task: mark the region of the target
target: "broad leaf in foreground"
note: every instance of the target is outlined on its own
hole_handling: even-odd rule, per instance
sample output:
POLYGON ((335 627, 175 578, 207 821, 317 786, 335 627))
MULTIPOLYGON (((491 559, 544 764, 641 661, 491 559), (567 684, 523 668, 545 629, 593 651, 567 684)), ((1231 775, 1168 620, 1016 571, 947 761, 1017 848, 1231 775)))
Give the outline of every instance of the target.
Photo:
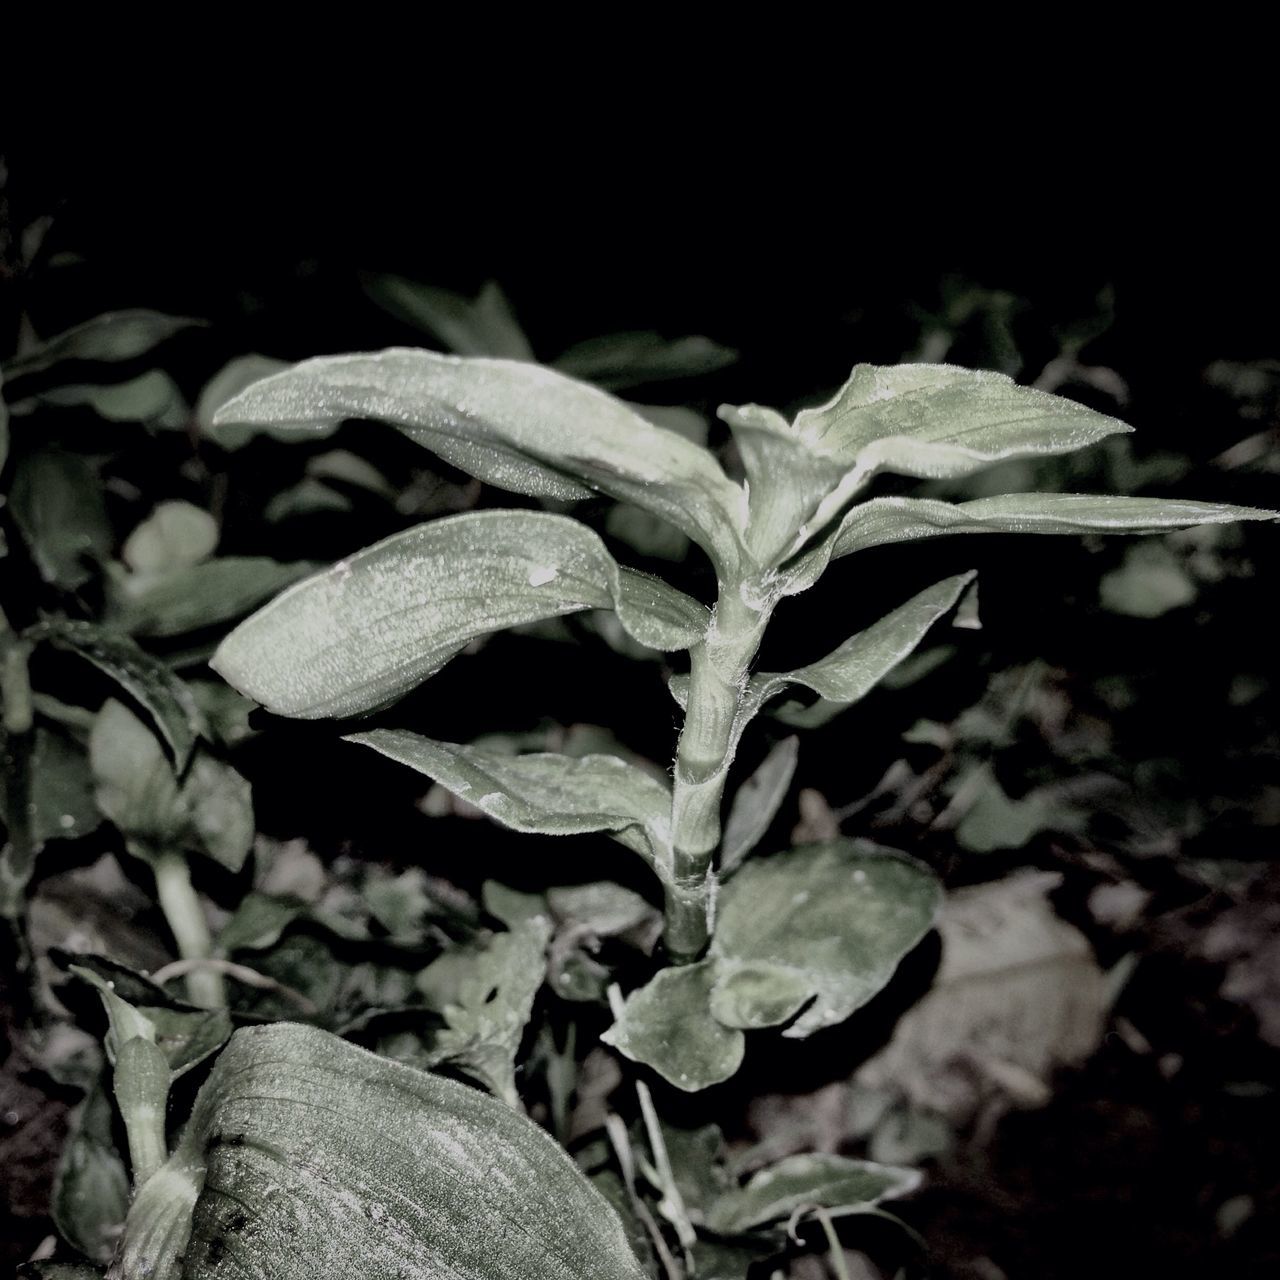
POLYGON ((628 632, 641 643, 664 650, 685 648, 702 638, 707 613, 699 604, 658 580, 618 566, 593 531, 566 516, 524 511, 485 511, 433 521, 387 539, 292 587, 237 627, 218 647, 211 664, 230 684, 276 713, 305 718, 360 715, 396 699, 436 672, 471 640, 498 630, 589 609, 613 609, 628 632))
POLYGON ((548 1280, 645 1280, 614 1211, 545 1132, 506 1105, 470 1087, 378 1057, 322 1031, 291 1024, 238 1030, 212 1070, 172 1159, 143 1187, 132 1207, 113 1274, 121 1280, 200 1280, 225 1274, 229 1262, 239 1274, 295 1280, 342 1276, 548 1280))
POLYGON ((451 463, 489 483, 520 493, 564 499, 586 497, 596 490, 655 512, 701 544, 723 569, 737 564, 741 547, 741 493, 706 450, 652 424, 622 402, 597 389, 541 366, 518 361, 448 356, 399 347, 377 354, 317 358, 254 384, 218 411, 214 430, 230 426, 255 426, 303 434, 326 430, 346 419, 363 418, 387 422, 451 463))

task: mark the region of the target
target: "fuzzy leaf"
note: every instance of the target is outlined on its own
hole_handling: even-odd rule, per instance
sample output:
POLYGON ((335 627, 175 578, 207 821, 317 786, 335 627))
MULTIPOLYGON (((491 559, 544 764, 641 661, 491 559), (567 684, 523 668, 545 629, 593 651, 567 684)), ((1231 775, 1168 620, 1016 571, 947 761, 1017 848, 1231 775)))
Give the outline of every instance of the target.
POLYGON ((629 994, 616 1021, 600 1038, 632 1060, 651 1067, 671 1083, 684 1091, 697 1091, 731 1078, 741 1065, 746 1043, 742 1031, 725 1027, 710 1015, 709 1001, 717 973, 715 962, 709 961, 661 970, 649 983, 629 994))
POLYGON ((941 897, 937 881, 926 868, 906 857, 864 841, 837 840, 748 862, 722 890, 718 923, 712 943, 714 981, 710 999, 712 1012, 720 1022, 746 1028, 780 1024, 810 1002, 783 1034, 797 1039, 844 1020, 886 986, 902 957, 912 950, 932 925, 941 897))
POLYGON ((655 648, 680 649, 697 642, 707 627, 704 608, 660 581, 619 567, 593 532, 567 516, 521 511, 485 511, 433 521, 394 536, 289 589, 234 630, 220 645, 211 664, 230 684, 276 713, 308 718, 359 715, 396 699, 436 672, 473 638, 501 629, 593 608, 613 608, 634 638, 655 648))
POLYGON ((180 768, 184 766, 194 746, 200 723, 200 715, 192 696, 183 683, 165 665, 142 650, 127 636, 89 622, 62 619, 41 624, 32 634, 34 638, 47 640, 56 647, 72 652, 88 661, 112 679, 147 711, 180 768))
POLYGON ((920 1185, 921 1175, 915 1170, 823 1153, 792 1155, 756 1173, 743 1187, 727 1192, 713 1203, 707 1215, 707 1225, 718 1234, 736 1235, 787 1217, 800 1210, 818 1207, 837 1209, 873 1206, 883 1200, 908 1194, 920 1185))
POLYGON ((645 1280, 616 1214, 552 1139, 527 1118, 473 1088, 388 1061, 326 1033, 297 1025, 276 1024, 237 1032, 215 1066, 173 1157, 141 1190, 131 1210, 118 1263, 121 1280, 211 1280, 224 1258, 246 1273, 291 1280, 344 1276, 412 1276, 420 1280, 494 1276, 538 1280, 645 1280))
POLYGON ((798 739, 793 735, 776 744, 753 774, 744 782, 734 796, 725 825, 718 866, 722 875, 732 872, 747 856, 767 831, 784 799, 795 771, 798 752, 798 739))
POLYGON ((968 584, 977 576, 971 572, 948 578, 923 591, 813 664, 784 674, 763 673, 752 676, 748 690, 748 718, 770 697, 792 684, 800 684, 818 693, 822 701, 810 709, 791 703, 779 709, 778 718, 795 727, 812 727, 844 707, 862 699, 892 670, 915 650, 929 630, 956 605, 968 584))
POLYGON ((136 309, 103 314, 49 339, 7 362, 4 367, 5 377, 10 380, 46 369, 64 360, 114 362, 127 360, 140 356, 183 329, 203 325, 204 321, 166 315, 151 311, 136 309))
POLYGON ((494 485, 534 496, 581 498, 597 490, 658 513, 706 548, 722 568, 737 563, 741 542, 741 490, 727 478, 709 452, 650 423, 626 405, 603 392, 541 366, 514 361, 445 356, 422 350, 392 349, 379 354, 318 358, 254 384, 219 411, 215 425, 253 425, 310 434, 354 417, 386 421, 449 462, 494 485))
POLYGON ((607 831, 643 856, 664 880, 670 873, 670 791, 665 783, 613 755, 595 754, 577 758, 553 753, 501 754, 476 747, 440 742, 407 731, 381 729, 348 736, 346 740, 367 746, 431 778, 502 825, 524 832, 559 835, 607 831))

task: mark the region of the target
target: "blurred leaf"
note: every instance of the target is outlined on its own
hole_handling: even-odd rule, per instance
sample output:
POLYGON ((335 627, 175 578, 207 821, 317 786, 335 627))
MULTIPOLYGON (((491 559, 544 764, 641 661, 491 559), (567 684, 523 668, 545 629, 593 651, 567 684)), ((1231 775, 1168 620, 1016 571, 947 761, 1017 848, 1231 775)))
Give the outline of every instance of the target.
POLYGON ((747 1028, 776 1025, 800 1012, 782 1034, 799 1039, 844 1020, 887 985, 902 958, 915 947, 932 926, 942 895, 934 875, 914 860, 864 841, 837 840, 747 862, 721 891, 718 925, 711 945, 716 973, 710 1003, 715 1017, 726 1025, 747 1028))
POLYGON ((209 513, 185 501, 166 501, 157 505, 149 516, 137 526, 125 541, 121 554, 125 563, 137 573, 152 574, 188 567, 206 559, 216 547, 219 536, 218 524, 209 513))
POLYGON ((699 376, 715 372, 738 361, 738 352, 700 336, 667 339, 654 332, 628 332, 593 338, 572 346, 553 362, 555 367, 567 374, 612 390, 699 376))
POLYGON ((93 578, 96 565, 106 561, 115 541, 103 500, 101 480, 94 469, 81 457, 46 448, 18 458, 8 498, 13 517, 28 546, 37 569, 44 580, 69 592, 78 589, 93 578))
POLYGON ((252 847, 255 826, 250 784, 235 770, 223 762, 201 753, 195 756, 183 785, 183 794, 189 806, 192 827, 202 849, 229 871, 238 872, 252 847))
MULTIPOLYGON (((289 367, 287 362, 255 354, 233 358, 206 384, 197 401, 194 412, 194 419, 202 435, 215 438, 222 447, 231 450, 240 448, 261 431, 250 426, 214 428, 214 417, 218 409, 248 387, 258 381, 289 367)), ((331 434, 317 430, 316 435, 331 434)))
POLYGON ((326 452, 310 458, 305 465, 306 475, 324 480, 334 480, 385 498, 394 498, 395 489, 376 467, 360 456, 349 451, 340 449, 326 452))
POLYGON ((347 512, 354 508, 350 498, 330 485, 308 475, 297 484, 274 495, 264 508, 263 516, 270 523, 277 523, 294 517, 324 512, 347 512))
POLYGON ((1151 542, 1128 548, 1121 566, 1102 577, 1099 583, 1099 596, 1104 607, 1115 613, 1144 618, 1157 617, 1193 602, 1198 594, 1197 585, 1185 567, 1181 558, 1163 543, 1151 542))
POLYGON ((645 1280, 614 1212, 552 1139, 517 1111, 467 1086, 393 1063, 315 1029, 279 1024, 237 1032, 213 1070, 173 1159, 139 1194, 131 1209, 119 1264, 124 1275, 138 1275, 145 1259, 151 1280, 175 1280, 179 1272, 194 1280, 213 1276, 228 1238, 252 1242, 254 1266, 278 1280, 314 1280, 315 1276, 488 1275, 547 1280, 645 1280), (174 1197, 174 1181, 191 1188, 186 1199, 174 1197))
POLYGON ((734 796, 726 822, 719 857, 720 875, 728 875, 743 861, 767 831, 785 798, 795 771, 798 752, 798 738, 791 736, 776 744, 759 767, 741 786, 734 796))
POLYGON ((35 731, 31 762, 31 821, 33 837, 41 843, 54 839, 75 839, 95 829, 102 820, 93 797, 93 781, 86 752, 82 746, 64 734, 39 727, 35 731))
POLYGON ((308 361, 249 388, 217 414, 217 425, 263 425, 307 435, 354 417, 386 421, 446 460, 491 484, 534 496, 577 499, 598 490, 661 515, 707 549, 722 569, 737 564, 741 542, 740 492, 707 451, 649 422, 623 403, 594 388, 537 365, 508 361, 442 356, 426 351, 393 349, 377 355, 329 357, 308 361))
POLYGON ((551 922, 545 917, 533 917, 513 929, 444 953, 418 975, 417 984, 447 1025, 432 1037, 423 1066, 450 1062, 478 1080, 510 1106, 519 1108, 520 1101, 515 1082, 515 1059, 538 991, 546 974, 546 947, 551 935, 551 922))
POLYGON ((955 789, 978 787, 976 798, 967 809, 956 829, 957 840, 966 849, 979 853, 1023 848, 1034 836, 1045 830, 1071 830, 1079 825, 1077 814, 1047 788, 1034 789, 1020 799, 1011 799, 1001 787, 989 765, 983 764, 955 789))
POLYGON ((179 679, 163 664, 142 650, 127 636, 92 623, 63 619, 43 623, 32 632, 33 638, 46 639, 57 648, 72 652, 88 661, 117 683, 148 712, 181 769, 194 746, 200 723, 199 712, 190 693, 179 679))
POLYGON ((380 306, 400 319, 435 338, 450 351, 463 356, 487 356, 532 362, 534 354, 506 296, 496 282, 488 281, 474 300, 445 289, 422 284, 394 275, 373 275, 364 280, 365 292, 380 306))
MULTIPOLYGON (((128 381, 110 384, 81 384, 53 387, 40 392, 34 398, 36 404, 57 407, 84 407, 110 422, 138 423, 166 430, 182 430, 188 423, 188 410, 179 388, 170 376, 159 370, 152 370, 128 381)), ((22 408, 31 405, 31 401, 25 401, 22 408)))
POLYGON ((593 532, 569 517, 525 511, 484 511, 433 521, 396 535, 293 587, 239 626, 220 644, 211 664, 235 687, 277 713, 308 718, 357 715, 391 702, 433 674, 471 640, 494 631, 587 608, 614 608, 625 626, 641 641, 662 648, 684 648, 700 640, 708 622, 704 608, 659 580, 619 567, 593 532))
POLYGON ((113 1108, 108 1095, 100 1086, 95 1086, 80 1105, 72 1120, 72 1130, 60 1154, 49 1210, 61 1235, 78 1251, 99 1263, 109 1263, 129 1205, 129 1179, 127 1168, 112 1139, 113 1108))
POLYGON ((630 993, 613 1025, 600 1038, 630 1059, 649 1066, 681 1090, 698 1091, 728 1079, 736 1073, 744 1056, 745 1039, 741 1031, 723 1026, 710 1015, 709 1002, 717 971, 714 961, 663 969, 646 985, 630 993))
POLYGON ((362 744, 433 779, 504 826, 526 832, 561 835, 606 831, 644 857, 664 881, 670 876, 670 792, 667 785, 611 754, 574 758, 548 752, 515 756, 432 740, 406 731, 382 729, 348 736, 346 740, 362 744))
POLYGON ((10 360, 4 366, 5 377, 10 380, 44 370, 64 360, 114 362, 128 360, 144 354, 170 337, 187 328, 204 325, 203 321, 181 317, 174 317, 147 310, 135 309, 104 314, 44 341, 10 360))
POLYGON ((725 1193, 711 1207, 706 1218, 709 1227, 722 1235, 735 1235, 811 1208, 851 1209, 874 1205, 885 1199, 909 1194, 921 1184, 921 1174, 912 1169, 885 1165, 831 1154, 816 1153, 790 1156, 756 1173, 744 1186, 725 1193))

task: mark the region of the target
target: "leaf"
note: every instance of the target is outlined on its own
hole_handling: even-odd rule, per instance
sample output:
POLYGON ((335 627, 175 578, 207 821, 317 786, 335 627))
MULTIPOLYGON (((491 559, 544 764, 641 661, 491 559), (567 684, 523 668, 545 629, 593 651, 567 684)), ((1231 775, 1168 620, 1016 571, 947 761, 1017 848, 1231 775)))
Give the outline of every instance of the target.
POLYGON ((613 755, 594 754, 576 758, 553 753, 501 754, 474 747, 436 741, 407 731, 379 729, 346 737, 426 775, 506 827, 531 833, 561 835, 607 831, 644 857, 664 881, 670 876, 670 792, 667 784, 613 755))
POLYGON ((265 557, 222 557, 159 576, 138 576, 122 583, 114 598, 113 623, 133 634, 148 637, 172 637, 235 620, 292 583, 315 572, 316 566, 308 562, 281 563, 265 557))
POLYGON ((923 1178, 916 1170, 824 1153, 792 1155, 754 1174, 745 1186, 728 1191, 710 1206, 706 1225, 721 1235, 736 1235, 790 1216, 799 1211, 818 1207, 836 1209, 872 1206, 886 1199, 909 1194, 919 1186, 923 1178))
POLYGON ((250 784, 231 766, 208 755, 197 754, 183 784, 183 794, 189 807, 192 828, 200 846, 217 862, 233 873, 240 871, 253 844, 255 825, 250 784))
MULTIPOLYGON (((206 384, 197 401, 194 412, 194 419, 202 435, 214 438, 224 448, 230 450, 239 449, 262 431, 254 426, 226 426, 214 430, 215 413, 225 404, 251 385, 289 367, 288 362, 255 354, 249 354, 232 359, 206 384)), ((335 423, 330 432, 316 431, 315 435, 331 434, 338 427, 335 423)), ((286 434, 283 438, 292 439, 292 434, 286 434)))
POLYGON ((776 744, 759 767, 742 785, 734 796, 726 822, 719 857, 719 869, 722 876, 731 873, 747 856, 767 831, 785 798, 795 771, 798 751, 798 738, 791 736, 776 744))
POLYGON ((129 1206, 129 1179, 126 1166, 112 1139, 112 1106, 107 1093, 98 1085, 88 1094, 74 1116, 73 1127, 60 1155, 49 1208, 60 1235, 81 1253, 99 1263, 109 1263, 129 1206))
POLYGON ((824 722, 844 707, 863 699, 883 678, 914 651, 931 628, 954 607, 977 573, 971 572, 950 577, 922 591, 905 604, 849 639, 820 661, 784 674, 762 673, 752 677, 748 688, 747 719, 768 699, 791 684, 800 684, 819 694, 822 701, 807 709, 793 702, 774 713, 784 722, 795 727, 813 727, 824 722))
POLYGON ((830 553, 832 559, 874 546, 958 533, 1010 532, 1052 534, 1148 534, 1195 525, 1278 518, 1274 513, 1238 506, 1175 499, 1045 493, 1003 495, 955 504, 941 501, 898 497, 878 498, 855 507, 843 518, 830 553))
POLYGON ((134 309, 103 314, 41 343, 6 363, 4 369, 6 379, 11 380, 47 369, 64 360, 115 362, 132 359, 145 353, 182 330, 203 325, 203 321, 182 317, 174 317, 147 310, 134 309))
POLYGON ((1191 603, 1197 596, 1197 586, 1181 559, 1168 547, 1158 542, 1128 548, 1122 565, 1101 577, 1098 588, 1100 603, 1111 612, 1133 617, 1154 618, 1191 603))
POLYGON ((418 975, 417 986, 445 1019, 446 1027, 432 1037, 424 1065, 452 1062, 479 1081, 510 1106, 521 1107, 515 1083, 515 1061, 536 996, 547 972, 546 947, 551 935, 551 921, 544 916, 523 921, 510 931, 496 934, 485 941, 446 952, 418 975))
POLYGON ((741 1031, 725 1027, 710 1015, 709 1001, 717 973, 716 962, 709 960, 662 970, 646 985, 629 994, 613 1025, 600 1038, 632 1060, 651 1067, 672 1084, 685 1091, 698 1091, 728 1079, 736 1073, 744 1057, 745 1039, 741 1031))
POLYGON ((31 824, 33 837, 39 844, 54 839, 75 839, 95 829, 101 820, 93 795, 93 780, 84 748, 63 734, 39 727, 35 731, 31 762, 31 824))
POLYGON ((515 1110, 467 1086, 388 1061, 316 1029, 278 1024, 238 1031, 216 1064, 172 1159, 140 1192, 130 1214, 118 1263, 122 1276, 166 1280, 204 1280, 219 1273, 223 1257, 240 1269, 282 1280, 337 1276, 412 1276, 421 1280, 498 1276, 535 1280, 645 1280, 615 1213, 550 1137, 515 1110))
POLYGON ((942 960, 931 991, 901 1018, 888 1045, 858 1069, 858 1083, 905 1098, 913 1107, 934 1111, 961 1125, 997 1104, 1041 1105, 1052 1097, 1049 1082, 1056 1067, 1081 1063, 1097 1046, 1102 1035, 1106 1005, 1105 979, 1083 934, 1056 916, 1045 895, 1060 879, 1052 874, 1024 871, 999 881, 950 893, 937 922, 942 941, 942 960))
POLYGON ((587 340, 571 347, 554 361, 555 367, 565 373, 612 390, 706 375, 736 363, 738 352, 699 335, 670 340, 654 332, 641 331, 608 335, 587 340))
POLYGON ((33 638, 47 640, 57 648, 72 652, 88 661, 117 683, 148 712, 180 768, 184 766, 194 746, 200 722, 198 709, 186 686, 162 663, 143 651, 127 636, 92 623, 61 619, 40 624, 31 634, 33 638))
POLYGON ((975 798, 956 828, 956 838, 964 848, 979 853, 1022 848, 1036 835, 1047 829, 1068 830, 1079 825, 1077 814, 1048 787, 1033 789, 1020 799, 1012 799, 1004 792, 989 765, 983 764, 957 784, 954 792, 968 791, 971 786, 979 787, 975 798))
POLYGON ((803 1010, 782 1034, 799 1039, 844 1020, 887 985, 903 956, 913 949, 931 927, 941 899, 938 883, 930 872, 914 860, 865 841, 836 840, 748 862, 722 889, 718 923, 712 942, 714 981, 710 999, 714 1017, 727 1025, 746 1028, 775 1025, 803 1010))
POLYGON ((722 570, 737 564, 742 543, 741 490, 727 478, 709 452, 671 432, 655 426, 612 396, 540 366, 512 361, 454 357, 407 349, 391 349, 380 354, 316 358, 250 387, 218 412, 215 426, 249 424, 311 434, 353 417, 386 421, 454 465, 491 484, 525 494, 565 499, 589 496, 594 489, 657 513, 703 546, 722 570))
POLYGON ((708 617, 704 608, 660 581, 619 567, 593 532, 566 516, 524 511, 484 511, 435 520, 392 537, 291 588, 238 627, 220 644, 211 664, 232 685, 276 713, 308 718, 357 715, 391 702, 433 674, 471 640, 497 630, 591 608, 613 608, 634 638, 657 649, 680 649, 697 642, 705 632, 708 617))
POLYGON ((42 391, 19 407, 25 410, 40 405, 59 407, 85 407, 100 417, 112 422, 139 423, 164 430, 180 430, 186 426, 188 419, 187 407, 176 384, 170 376, 159 370, 152 370, 131 380, 112 384, 78 384, 54 387, 42 391))
POLYGON ((9 494, 10 509, 43 580, 71 592, 91 581, 97 565, 106 561, 115 540, 103 501, 101 481, 94 469, 82 458, 53 449, 43 449, 18 459, 9 494))
POLYGON ((212 554, 219 537, 218 525, 209 513, 185 501, 168 501, 158 504, 149 516, 137 526, 125 541, 121 554, 125 563, 137 573, 154 574, 195 565, 212 554))
POLYGON ((365 291, 378 305, 407 323, 433 336, 449 350, 462 356, 484 356, 533 361, 534 354, 506 296, 496 282, 488 281, 474 300, 448 290, 419 283, 397 276, 384 274, 367 277, 364 283, 365 291))

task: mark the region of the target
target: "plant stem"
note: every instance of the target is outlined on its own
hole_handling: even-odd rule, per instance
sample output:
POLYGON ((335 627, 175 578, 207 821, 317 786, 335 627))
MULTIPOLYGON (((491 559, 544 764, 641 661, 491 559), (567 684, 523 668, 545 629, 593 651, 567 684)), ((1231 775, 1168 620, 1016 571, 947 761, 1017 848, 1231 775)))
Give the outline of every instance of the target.
MULTIPOLYGON (((212 939, 204 913, 191 881, 189 869, 185 858, 177 853, 163 853, 155 862, 154 867, 159 903, 175 939, 180 956, 186 960, 202 960, 211 956, 212 939)), ((202 967, 193 969, 185 977, 188 994, 193 1004, 206 1008, 226 1007, 224 975, 216 969, 202 967)))
POLYGON ((168 1155, 165 1127, 165 1115, 171 1075, 165 1055, 153 1042, 139 1036, 129 1039, 117 1051, 114 1076, 114 1092, 126 1128, 135 1192, 144 1185, 166 1160, 168 1155))
POLYGON ((715 879, 711 861, 720 839, 720 811, 728 769, 736 749, 740 729, 739 716, 752 662, 771 612, 770 604, 754 605, 747 600, 740 582, 722 583, 706 639, 691 651, 691 669, 685 720, 677 752, 673 799, 674 877, 666 896, 664 944, 673 963, 687 963, 697 959, 708 943, 714 916, 715 879))

